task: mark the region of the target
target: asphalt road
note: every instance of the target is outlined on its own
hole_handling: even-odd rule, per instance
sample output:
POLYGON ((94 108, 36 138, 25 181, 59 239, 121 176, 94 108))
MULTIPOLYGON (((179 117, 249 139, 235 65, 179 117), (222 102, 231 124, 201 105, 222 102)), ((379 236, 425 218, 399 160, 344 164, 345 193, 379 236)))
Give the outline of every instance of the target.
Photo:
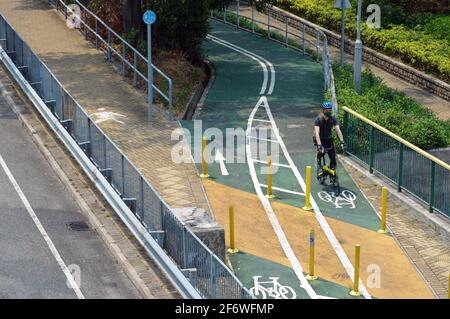
POLYGON ((87 221, 65 187, 35 145, 10 108, 10 101, 5 97, 6 91, 12 91, 10 80, 4 76, 2 69, 0 75, 0 298, 140 298, 140 294, 113 258, 105 244, 92 229, 79 231, 71 229, 67 223, 87 221), (67 283, 67 278, 75 278, 79 285, 79 289, 73 289, 67 283))

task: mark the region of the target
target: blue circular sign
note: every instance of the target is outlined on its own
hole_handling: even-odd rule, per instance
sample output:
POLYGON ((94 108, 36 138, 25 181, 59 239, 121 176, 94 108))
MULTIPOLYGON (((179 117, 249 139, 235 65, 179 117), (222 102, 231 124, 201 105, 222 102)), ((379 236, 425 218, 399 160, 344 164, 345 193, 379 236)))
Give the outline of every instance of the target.
POLYGON ((143 16, 143 21, 147 24, 151 24, 155 23, 156 19, 156 15, 153 11, 149 10, 145 12, 143 16))

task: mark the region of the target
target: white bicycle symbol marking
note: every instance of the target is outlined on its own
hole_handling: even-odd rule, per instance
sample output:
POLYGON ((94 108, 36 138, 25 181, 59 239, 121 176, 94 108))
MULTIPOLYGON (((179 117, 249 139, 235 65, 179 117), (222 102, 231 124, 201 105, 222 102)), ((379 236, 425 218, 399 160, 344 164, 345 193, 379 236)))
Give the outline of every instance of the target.
POLYGON ((341 194, 337 197, 336 197, 334 192, 330 192, 322 191, 317 194, 322 201, 332 203, 334 204, 336 208, 342 208, 344 204, 350 207, 347 207, 352 209, 356 208, 355 202, 357 195, 351 191, 347 190, 345 190, 341 192, 341 194))
POLYGON ((250 288, 250 292, 257 298, 261 296, 262 299, 267 299, 267 297, 271 297, 277 299, 296 299, 296 294, 292 287, 282 285, 279 282, 279 277, 269 277, 270 281, 258 281, 262 276, 253 276, 254 283, 254 287, 250 288), (266 287, 262 285, 268 285, 271 284, 271 287, 266 287))

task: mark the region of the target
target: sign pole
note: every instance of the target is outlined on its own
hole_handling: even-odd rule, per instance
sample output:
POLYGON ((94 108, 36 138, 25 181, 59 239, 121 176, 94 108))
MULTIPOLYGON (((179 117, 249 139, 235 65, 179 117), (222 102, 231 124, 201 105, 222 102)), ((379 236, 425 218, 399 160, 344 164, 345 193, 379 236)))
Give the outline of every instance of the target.
POLYGON ((344 60, 345 54, 344 50, 345 40, 345 10, 351 8, 351 3, 347 0, 336 0, 334 7, 334 8, 342 10, 341 11, 341 32, 340 53, 340 64, 344 66, 344 60))
POLYGON ((340 63, 342 67, 344 64, 344 56, 345 52, 344 48, 345 44, 345 13, 344 0, 341 0, 341 34, 340 53, 340 63))
POLYGON ((148 46, 147 50, 148 56, 148 76, 147 80, 148 84, 148 123, 151 124, 153 114, 152 110, 153 106, 153 81, 152 46, 152 24, 154 24, 156 20, 156 16, 154 12, 149 10, 144 13, 143 19, 147 26, 147 42, 148 46))
POLYGON ((362 57, 362 49, 363 45, 360 37, 361 29, 361 14, 362 0, 358 0, 358 4, 357 27, 357 38, 355 42, 354 65, 354 81, 355 91, 359 94, 361 94, 361 79, 362 57))

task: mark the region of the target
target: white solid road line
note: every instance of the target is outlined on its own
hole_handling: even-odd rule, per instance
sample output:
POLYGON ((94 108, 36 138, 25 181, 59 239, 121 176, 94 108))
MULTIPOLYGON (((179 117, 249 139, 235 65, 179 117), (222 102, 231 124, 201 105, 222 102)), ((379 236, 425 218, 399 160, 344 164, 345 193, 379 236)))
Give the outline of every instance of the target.
POLYGON ((256 54, 225 40, 221 39, 210 34, 207 36, 215 40, 228 47, 240 52, 241 53, 247 56, 251 56, 259 60, 264 62, 270 69, 271 75, 270 86, 268 92, 264 94, 265 90, 260 93, 260 95, 270 95, 273 93, 275 85, 276 79, 276 74, 275 69, 272 63, 266 59, 256 54))
POLYGON ((266 65, 262 61, 255 57, 242 51, 232 47, 232 46, 227 45, 219 40, 212 37, 213 36, 208 35, 207 38, 208 39, 219 44, 229 48, 230 49, 242 54, 256 61, 260 64, 263 69, 264 77, 264 79, 260 93, 260 95, 264 94, 267 88, 268 80, 268 70, 266 65))
POLYGON ((3 158, 0 153, 0 164, 21 200, 30 216, 41 234, 55 259, 65 275, 76 295, 80 299, 85 299, 85 298, 66 265, 62 259, 61 256, 38 218, 26 197, 12 174, 3 158))
MULTIPOLYGON (((269 201, 265 196, 262 190, 256 173, 251 150, 250 139, 247 139, 246 146, 246 155, 250 174, 256 192, 265 210, 269 220, 276 234, 284 252, 292 266, 293 270, 300 282, 300 286, 305 290, 312 299, 317 299, 317 295, 311 286, 303 273, 303 269, 294 252, 279 222, 269 201)), ((261 104, 267 103, 267 97, 262 96, 252 111, 248 120, 246 134, 249 135, 251 134, 253 118, 261 104)))

